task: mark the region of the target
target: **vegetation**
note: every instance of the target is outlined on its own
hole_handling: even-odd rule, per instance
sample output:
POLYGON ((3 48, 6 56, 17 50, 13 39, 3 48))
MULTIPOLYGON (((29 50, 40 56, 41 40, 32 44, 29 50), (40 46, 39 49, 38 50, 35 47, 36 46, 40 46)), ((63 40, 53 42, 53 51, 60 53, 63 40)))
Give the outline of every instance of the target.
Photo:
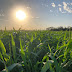
POLYGON ((43 31, 25 31, 17 30, 19 31, 14 30, 12 31, 8 31, 4 30, 6 31, 0 31, 0 71, 3 72, 70 72, 72 71, 71 66, 72 68, 72 46, 71 31, 45 31, 47 30, 43 31))
POLYGON ((60 30, 64 31, 68 31, 71 30, 72 32, 72 27, 68 26, 69 27, 64 27, 64 28, 61 26, 56 28, 52 27, 46 28, 46 30, 57 31, 62 31, 60 30))

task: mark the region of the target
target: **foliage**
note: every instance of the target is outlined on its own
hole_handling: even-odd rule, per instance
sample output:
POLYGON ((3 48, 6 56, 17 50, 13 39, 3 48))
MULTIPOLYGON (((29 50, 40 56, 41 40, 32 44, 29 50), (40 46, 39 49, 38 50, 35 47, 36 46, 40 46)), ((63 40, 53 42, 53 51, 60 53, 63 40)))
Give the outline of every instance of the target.
POLYGON ((45 30, 41 31, 22 31, 20 30, 16 31, 15 29, 11 31, 6 31, 6 28, 5 31, 0 31, 0 71, 3 72, 71 72, 72 60, 72 44, 71 31, 49 31, 45 30))

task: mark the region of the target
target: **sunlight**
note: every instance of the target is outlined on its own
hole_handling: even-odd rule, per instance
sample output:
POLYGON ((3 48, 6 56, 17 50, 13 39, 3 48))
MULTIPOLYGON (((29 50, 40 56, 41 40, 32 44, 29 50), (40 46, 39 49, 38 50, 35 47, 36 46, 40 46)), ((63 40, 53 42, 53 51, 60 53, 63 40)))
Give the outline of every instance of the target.
POLYGON ((20 20, 24 20, 26 17, 26 13, 24 11, 20 10, 16 12, 16 18, 18 18, 20 20))

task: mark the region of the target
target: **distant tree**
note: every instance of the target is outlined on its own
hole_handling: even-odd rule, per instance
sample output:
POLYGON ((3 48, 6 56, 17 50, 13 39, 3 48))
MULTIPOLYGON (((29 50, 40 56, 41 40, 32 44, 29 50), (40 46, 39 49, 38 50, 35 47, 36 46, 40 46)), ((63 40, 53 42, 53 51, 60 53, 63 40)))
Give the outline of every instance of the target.
POLYGON ((64 29, 63 27, 63 31, 66 31, 67 30, 66 26, 64 29))
POLYGON ((48 27, 50 28, 46 28, 46 30, 53 30, 55 28, 53 27, 48 27))
POLYGON ((61 25, 59 28, 58 26, 58 31, 63 30, 63 27, 61 25))
POLYGON ((61 26, 57 28, 52 27, 46 28, 46 30, 57 31, 62 31, 60 30, 65 31, 67 30, 67 31, 71 30, 72 32, 72 27, 69 26, 64 28, 61 26))

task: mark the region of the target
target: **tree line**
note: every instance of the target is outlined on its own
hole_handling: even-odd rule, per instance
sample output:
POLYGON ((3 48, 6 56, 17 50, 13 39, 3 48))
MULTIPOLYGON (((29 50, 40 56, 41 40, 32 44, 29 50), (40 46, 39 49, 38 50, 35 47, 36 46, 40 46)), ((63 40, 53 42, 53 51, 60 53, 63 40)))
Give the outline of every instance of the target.
POLYGON ((61 27, 53 28, 55 27, 50 27, 46 28, 46 30, 55 31, 62 31, 60 30, 64 31, 68 31, 71 30, 72 32, 72 27, 68 26, 70 27, 65 27, 59 26, 61 27))

